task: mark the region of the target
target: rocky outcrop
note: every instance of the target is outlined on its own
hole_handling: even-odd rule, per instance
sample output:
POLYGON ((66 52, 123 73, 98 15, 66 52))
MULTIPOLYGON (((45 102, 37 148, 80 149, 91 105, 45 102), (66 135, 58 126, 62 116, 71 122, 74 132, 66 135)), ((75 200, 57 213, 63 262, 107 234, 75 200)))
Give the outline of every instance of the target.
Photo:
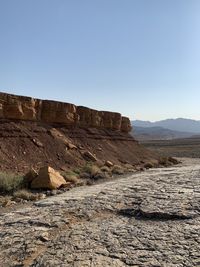
POLYGON ((39 189, 43 188, 52 190, 55 189, 56 189, 67 184, 64 178, 60 173, 56 171, 52 168, 48 166, 46 166, 41 168, 40 168, 38 176, 36 178, 35 177, 31 183, 31 188, 35 189, 39 189))
POLYGON ((111 112, 105 111, 99 111, 85 107, 80 106, 76 106, 73 104, 60 102, 56 101, 42 100, 29 97, 19 96, 4 93, 0 93, 0 119, 10 119, 30 121, 35 121, 49 123, 53 123, 75 127, 90 128, 110 129, 115 131, 128 132, 131 130, 131 124, 129 118, 125 117, 122 117, 120 113, 111 112))

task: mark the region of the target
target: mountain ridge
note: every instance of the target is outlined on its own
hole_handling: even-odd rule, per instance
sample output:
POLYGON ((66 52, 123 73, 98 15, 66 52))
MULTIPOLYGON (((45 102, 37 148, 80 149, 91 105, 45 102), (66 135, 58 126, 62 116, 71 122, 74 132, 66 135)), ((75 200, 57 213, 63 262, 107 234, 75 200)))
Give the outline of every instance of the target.
POLYGON ((171 129, 166 129, 158 126, 150 127, 142 127, 134 126, 132 133, 133 137, 140 141, 151 140, 169 140, 183 138, 188 138, 196 134, 192 133, 184 132, 169 130, 171 129))
POLYGON ((135 120, 132 121, 132 125, 138 127, 142 127, 146 128, 153 127, 160 127, 171 130, 176 131, 189 133, 196 134, 200 134, 200 120, 196 120, 181 118, 178 118, 174 119, 169 119, 152 122, 151 121, 135 120))

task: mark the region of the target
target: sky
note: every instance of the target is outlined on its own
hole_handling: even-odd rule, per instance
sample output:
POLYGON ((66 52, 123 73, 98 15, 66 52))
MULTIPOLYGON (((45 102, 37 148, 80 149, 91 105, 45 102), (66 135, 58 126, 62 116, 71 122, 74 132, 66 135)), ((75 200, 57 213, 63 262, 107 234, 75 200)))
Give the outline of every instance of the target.
POLYGON ((40 0, 0 0, 0 91, 46 99, 52 99, 86 106, 100 110, 116 111, 133 119, 149 120, 153 121, 169 118, 185 117, 200 120, 200 111, 199 107, 200 95, 200 0, 194 0, 40 0))

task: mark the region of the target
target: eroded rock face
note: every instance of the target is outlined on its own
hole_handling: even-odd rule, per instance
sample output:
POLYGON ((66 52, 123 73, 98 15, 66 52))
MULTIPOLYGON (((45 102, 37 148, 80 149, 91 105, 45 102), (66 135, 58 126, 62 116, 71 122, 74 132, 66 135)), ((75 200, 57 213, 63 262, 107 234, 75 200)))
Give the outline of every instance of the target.
POLYGON ((0 118, 13 119, 28 120, 35 121, 39 119, 38 117, 39 115, 39 111, 41 107, 41 100, 30 98, 32 97, 27 97, 11 95, 3 93, 0 93, 0 118))
POLYGON ((72 126, 76 126, 85 128, 92 127, 96 128, 109 129, 117 131, 128 132, 131 130, 131 124, 129 118, 122 117, 120 113, 111 112, 103 111, 99 111, 85 107, 79 106, 78 107, 72 104, 55 101, 44 100, 36 99, 29 97, 20 96, 12 95, 4 93, 0 93, 0 119, 12 119, 21 120, 36 121, 40 121, 48 123, 54 123, 72 126))
POLYGON ((77 109, 78 121, 78 125, 83 127, 87 125, 89 126, 87 127, 93 127, 97 128, 101 127, 102 123, 102 117, 100 112, 96 110, 90 109, 86 107, 80 106, 78 106, 77 109))
POLYGON ((132 128, 130 120, 128 117, 122 117, 121 127, 121 131, 123 132, 127 132, 131 131, 132 128))
POLYGON ((76 120, 76 106, 72 104, 53 101, 43 100, 42 103, 41 120, 45 122, 53 123, 70 124, 68 125, 75 124, 76 120))

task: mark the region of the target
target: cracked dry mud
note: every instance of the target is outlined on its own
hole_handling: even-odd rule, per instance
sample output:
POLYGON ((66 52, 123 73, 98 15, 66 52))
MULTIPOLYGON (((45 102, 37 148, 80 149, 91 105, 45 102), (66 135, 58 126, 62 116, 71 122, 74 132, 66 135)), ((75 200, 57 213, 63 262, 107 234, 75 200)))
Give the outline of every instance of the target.
POLYGON ((39 266, 69 266, 80 267, 89 266, 93 267, 108 266, 118 267, 127 266, 161 266, 165 267, 200 266, 200 253, 199 249, 200 239, 200 161, 196 159, 186 159, 182 165, 175 167, 150 170, 143 173, 136 174, 88 187, 80 187, 59 195, 37 202, 32 205, 9 212, 0 214, 0 266, 39 266))

